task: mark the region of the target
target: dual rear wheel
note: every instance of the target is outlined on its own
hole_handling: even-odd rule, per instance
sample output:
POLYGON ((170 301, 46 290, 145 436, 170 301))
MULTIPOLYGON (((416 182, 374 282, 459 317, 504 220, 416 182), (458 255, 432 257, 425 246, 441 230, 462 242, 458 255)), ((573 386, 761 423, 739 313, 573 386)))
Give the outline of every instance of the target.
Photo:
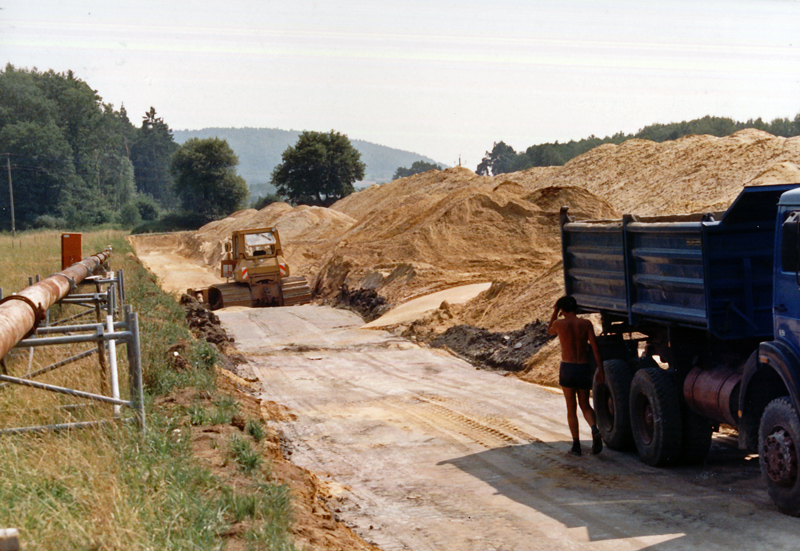
MULTIPOLYGON (((670 373, 657 367, 644 367, 633 373, 625 360, 609 360, 604 363, 605 381, 601 386, 595 381, 593 389, 598 428, 607 446, 616 450, 626 450, 635 447, 641 459, 649 465, 662 466, 679 463, 688 464, 703 463, 710 447, 713 428, 707 420, 682 405, 676 384, 670 373)), ((790 397, 784 396, 771 401, 764 410, 759 427, 759 462, 769 495, 780 511, 793 516, 800 516, 800 416, 790 397)))
POLYGON ((626 360, 609 360, 604 363, 605 382, 601 384, 595 383, 593 389, 598 428, 607 446, 612 449, 625 450, 635 447, 641 459, 649 465, 662 466, 679 463, 694 464, 703 462, 709 450, 713 428, 710 423, 681 404, 676 385, 670 373, 657 367, 643 367, 633 374, 626 360))

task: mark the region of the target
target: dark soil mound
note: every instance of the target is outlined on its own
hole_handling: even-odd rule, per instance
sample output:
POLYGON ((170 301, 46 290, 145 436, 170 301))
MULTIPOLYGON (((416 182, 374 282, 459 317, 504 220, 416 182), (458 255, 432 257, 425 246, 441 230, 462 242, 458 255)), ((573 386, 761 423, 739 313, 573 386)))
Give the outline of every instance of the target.
POLYGON ((431 347, 447 347, 459 355, 474 363, 491 368, 512 371, 522 371, 525 367, 525 362, 543 345, 553 337, 547 334, 547 324, 537 321, 528 324, 520 330, 494 333, 482 328, 466 325, 459 325, 450 328, 430 342, 431 347))
POLYGON ((195 335, 215 345, 220 346, 224 344, 233 342, 233 338, 229 337, 221 325, 219 318, 206 306, 187 294, 183 294, 179 300, 184 309, 189 326, 195 335))
POLYGON ((390 309, 386 299, 378 294, 374 289, 368 289, 360 288, 351 290, 347 285, 342 285, 340 291, 336 297, 334 304, 336 307, 348 309, 356 312, 367 322, 373 321, 390 309))

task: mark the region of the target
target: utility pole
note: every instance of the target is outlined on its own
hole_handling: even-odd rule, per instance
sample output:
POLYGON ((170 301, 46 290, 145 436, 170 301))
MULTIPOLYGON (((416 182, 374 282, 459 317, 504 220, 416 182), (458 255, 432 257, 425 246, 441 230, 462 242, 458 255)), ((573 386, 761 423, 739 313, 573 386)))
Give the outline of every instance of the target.
POLYGON ((8 181, 9 189, 10 205, 11 217, 12 237, 16 237, 15 226, 15 219, 14 204, 13 193, 12 178, 10 160, 10 153, 6 153, 7 159, 7 163, 8 181))

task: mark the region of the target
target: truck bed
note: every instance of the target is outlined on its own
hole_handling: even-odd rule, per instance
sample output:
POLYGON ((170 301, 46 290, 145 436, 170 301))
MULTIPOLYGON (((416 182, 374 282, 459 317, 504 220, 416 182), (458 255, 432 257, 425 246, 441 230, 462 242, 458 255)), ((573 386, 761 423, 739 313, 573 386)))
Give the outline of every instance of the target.
POLYGON ((783 192, 795 188, 797 184, 746 187, 725 213, 643 218, 627 216, 621 220, 601 221, 574 221, 562 210, 562 242, 566 293, 574 296, 582 310, 618 314, 634 325, 649 321, 703 329, 720 339, 754 337, 763 338, 772 335, 772 304, 775 221, 778 199, 783 192))

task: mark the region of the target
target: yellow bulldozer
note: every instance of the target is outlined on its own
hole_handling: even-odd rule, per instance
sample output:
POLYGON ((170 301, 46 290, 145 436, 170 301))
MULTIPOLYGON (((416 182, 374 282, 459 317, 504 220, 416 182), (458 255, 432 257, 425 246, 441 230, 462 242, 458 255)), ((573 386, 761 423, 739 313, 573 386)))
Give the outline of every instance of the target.
POLYGON ((290 276, 290 269, 284 258, 278 231, 273 227, 233 231, 231 241, 225 244, 226 257, 221 264, 221 276, 234 282, 218 284, 202 289, 189 289, 187 293, 206 303, 213 310, 230 306, 249 306, 258 307, 299 305, 311 302, 311 290, 305 278, 300 276, 290 276))

